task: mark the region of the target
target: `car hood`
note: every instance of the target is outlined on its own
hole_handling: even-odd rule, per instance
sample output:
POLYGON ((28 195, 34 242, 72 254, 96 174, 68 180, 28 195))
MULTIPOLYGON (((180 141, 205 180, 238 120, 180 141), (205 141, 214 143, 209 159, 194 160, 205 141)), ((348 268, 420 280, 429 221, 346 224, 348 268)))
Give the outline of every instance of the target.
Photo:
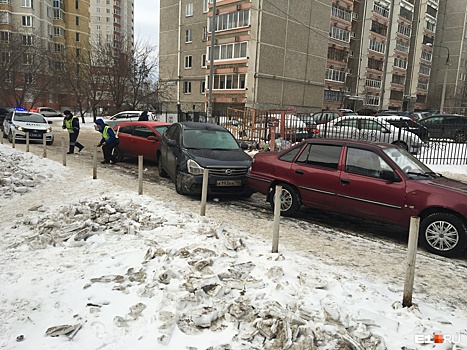
POLYGON ((200 149, 185 149, 184 151, 188 157, 196 161, 201 167, 224 166, 238 166, 247 167, 251 166, 252 158, 242 150, 222 150, 200 149))
POLYGON ((26 122, 22 122, 14 121, 13 124, 17 126, 20 126, 24 128, 30 129, 45 130, 52 127, 48 124, 44 123, 26 122))
POLYGON ((467 183, 451 179, 444 177, 440 177, 438 178, 429 180, 428 183, 432 185, 452 190, 458 192, 462 192, 466 194, 467 194, 467 183))

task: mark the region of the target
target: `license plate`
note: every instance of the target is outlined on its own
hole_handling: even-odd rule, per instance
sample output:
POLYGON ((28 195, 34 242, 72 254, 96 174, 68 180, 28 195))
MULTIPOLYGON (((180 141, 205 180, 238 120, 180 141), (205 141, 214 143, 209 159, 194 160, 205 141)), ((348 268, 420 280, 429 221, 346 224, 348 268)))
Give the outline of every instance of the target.
POLYGON ((217 186, 241 186, 241 180, 218 180, 217 182, 217 186))
POLYGON ((33 138, 42 138, 42 135, 40 134, 34 133, 30 133, 30 137, 33 138))

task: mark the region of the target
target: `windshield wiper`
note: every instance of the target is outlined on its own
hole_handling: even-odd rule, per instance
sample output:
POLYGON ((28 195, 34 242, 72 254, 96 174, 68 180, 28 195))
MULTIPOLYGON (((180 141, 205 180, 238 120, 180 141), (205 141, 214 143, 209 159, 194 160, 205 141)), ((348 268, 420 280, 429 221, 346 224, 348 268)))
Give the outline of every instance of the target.
POLYGON ((427 172, 423 173, 415 172, 407 172, 407 175, 415 175, 425 177, 433 177, 437 178, 438 177, 442 177, 442 175, 434 172, 427 172))

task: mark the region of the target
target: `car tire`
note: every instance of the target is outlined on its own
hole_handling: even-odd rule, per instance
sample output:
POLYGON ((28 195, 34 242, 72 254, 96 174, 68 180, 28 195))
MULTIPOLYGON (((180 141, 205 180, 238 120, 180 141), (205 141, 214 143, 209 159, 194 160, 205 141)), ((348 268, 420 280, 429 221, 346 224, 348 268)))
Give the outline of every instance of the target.
POLYGON ((464 252, 467 246, 467 229, 465 223, 455 215, 447 213, 434 213, 423 219, 420 226, 420 240, 422 245, 430 252, 447 257, 455 257, 464 252))
POLYGON ((175 180, 175 188, 177 193, 183 195, 185 194, 185 192, 183 188, 183 173, 178 168, 176 173, 175 180))
POLYGON ((158 160, 158 168, 159 176, 165 178, 168 176, 167 172, 163 169, 161 156, 159 153, 158 160))
POLYGON ((458 143, 464 143, 466 140, 466 133, 463 131, 457 131, 454 136, 454 141, 458 143))
MULTIPOLYGON (((300 201, 299 196, 296 189, 292 186, 285 183, 281 183, 282 187, 281 200, 281 216, 291 216, 300 209, 300 201)), ((270 194, 270 203, 273 211, 274 209, 275 186, 270 194)))
POLYGON ((122 161, 124 157, 123 153, 119 147, 117 146, 113 148, 112 155, 117 163, 122 161))
POLYGON ((13 143, 13 136, 11 130, 10 131, 8 135, 8 141, 11 143, 13 143))

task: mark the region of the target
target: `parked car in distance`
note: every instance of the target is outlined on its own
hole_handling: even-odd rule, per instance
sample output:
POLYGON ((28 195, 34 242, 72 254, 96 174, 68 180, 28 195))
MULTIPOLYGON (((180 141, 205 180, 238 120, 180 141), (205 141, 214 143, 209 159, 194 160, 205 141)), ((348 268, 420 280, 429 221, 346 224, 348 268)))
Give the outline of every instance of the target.
POLYGON ((345 116, 333 120, 325 124, 317 125, 318 132, 316 137, 324 138, 347 139, 362 140, 369 141, 384 142, 397 145, 407 150, 413 154, 417 154, 423 145, 423 141, 418 136, 411 132, 406 130, 402 130, 379 117, 375 116, 345 116))
POLYGON ((162 136, 157 154, 159 174, 163 177, 169 176, 175 183, 176 192, 180 194, 201 194, 204 169, 209 169, 208 194, 239 194, 245 196, 251 195, 251 191, 246 186, 246 174, 253 160, 240 146, 232 134, 225 128, 216 124, 189 122, 178 122, 169 126, 162 136))
POLYGON ((434 115, 422 119, 418 122, 423 125, 427 128, 430 139, 450 139, 456 141, 454 142, 463 143, 467 141, 467 117, 462 115, 450 114, 439 114, 438 115, 434 115))
POLYGON ((356 113, 355 113, 350 110, 349 111, 351 112, 344 112, 340 110, 325 110, 327 111, 323 111, 312 114, 312 116, 317 125, 326 123, 339 117, 345 116, 348 115, 356 115, 356 113))
POLYGON ((378 112, 377 110, 373 109, 362 109, 357 111, 357 115, 361 115, 372 116, 376 115, 378 112))
POLYGON ((381 111, 376 114, 376 116, 409 116, 410 114, 411 113, 406 111, 388 110, 384 110, 386 111, 381 111))
POLYGON ((122 122, 113 128, 116 133, 118 129, 119 147, 114 149, 114 155, 120 162, 124 157, 136 158, 140 155, 143 155, 143 160, 147 160, 157 162, 157 152, 161 136, 170 124, 171 123, 148 121, 134 121, 132 122, 122 122))
POLYGON ((386 121, 392 125, 399 128, 409 131, 417 135, 422 141, 427 142, 429 139, 428 131, 425 126, 413 120, 409 117, 399 116, 379 116, 378 119, 386 121))
POLYGON ((358 114, 351 109, 337 109, 337 111, 342 113, 344 116, 351 115, 356 115, 358 114))
POLYGON ((63 118, 65 116, 60 112, 55 110, 55 109, 48 107, 38 107, 31 109, 28 111, 41 114, 45 117, 47 118, 50 117, 59 117, 63 118))
POLYGON ((0 126, 2 129, 3 131, 3 122, 5 118, 8 114, 10 112, 14 110, 14 107, 0 107, 0 126))
POLYGON ((317 124, 312 115, 311 115, 305 114, 307 115, 300 115, 299 117, 302 122, 306 124, 305 128, 307 133, 305 138, 310 138, 314 137, 317 131, 316 129, 317 125, 317 124))
POLYGON ((449 257, 458 256, 465 252, 467 245, 467 187, 465 183, 449 179, 435 173, 405 150, 390 144, 345 140, 310 139, 280 153, 257 153, 247 176, 247 181, 249 188, 264 195, 273 208, 276 185, 282 185, 281 200, 281 215, 292 216, 303 206, 409 227, 411 216, 420 217, 419 240, 429 252, 449 257))
MULTIPOLYGON (((143 111, 124 111, 117 113, 112 116, 109 118, 103 118, 104 122, 113 128, 119 123, 125 121, 125 122, 134 121, 138 121, 139 117, 143 111)), ((149 121, 154 121, 154 115, 150 112, 148 112, 149 121)))
POLYGON ((47 145, 52 145, 54 141, 54 135, 51 126, 52 122, 45 119, 43 115, 27 111, 12 110, 6 117, 3 124, 3 137, 8 137, 9 142, 12 143, 14 138, 15 141, 26 141, 27 135, 26 133, 29 133, 29 140, 32 141, 36 140, 43 141, 43 135, 45 135, 47 145))

